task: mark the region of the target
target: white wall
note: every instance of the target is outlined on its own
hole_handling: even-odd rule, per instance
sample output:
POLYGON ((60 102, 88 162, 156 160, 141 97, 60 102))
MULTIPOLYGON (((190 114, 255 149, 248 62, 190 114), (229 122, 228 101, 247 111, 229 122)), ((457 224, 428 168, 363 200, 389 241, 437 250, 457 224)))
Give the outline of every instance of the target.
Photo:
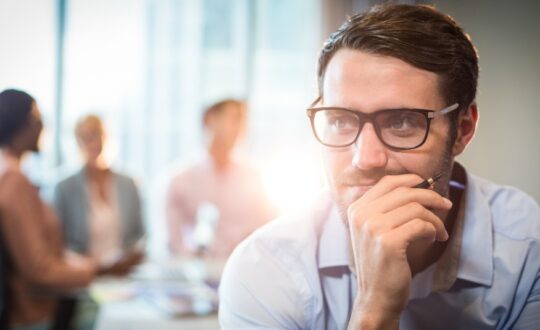
POLYGON ((37 184, 48 180, 44 174, 48 168, 54 165, 54 152, 53 148, 55 124, 54 99, 55 91, 56 57, 56 27, 55 23, 56 15, 56 2, 52 0, 0 0, 0 91, 9 88, 21 89, 30 94, 35 98, 40 108, 45 124, 45 128, 41 137, 42 154, 29 156, 24 165, 24 169, 37 184))

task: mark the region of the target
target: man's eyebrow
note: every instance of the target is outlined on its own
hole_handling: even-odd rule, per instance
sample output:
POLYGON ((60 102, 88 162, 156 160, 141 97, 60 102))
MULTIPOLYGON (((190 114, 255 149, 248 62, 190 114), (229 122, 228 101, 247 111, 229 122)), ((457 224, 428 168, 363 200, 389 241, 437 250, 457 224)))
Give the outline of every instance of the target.
POLYGON ((378 109, 375 111, 388 110, 429 110, 429 108, 425 107, 412 106, 402 105, 403 106, 387 107, 378 109))

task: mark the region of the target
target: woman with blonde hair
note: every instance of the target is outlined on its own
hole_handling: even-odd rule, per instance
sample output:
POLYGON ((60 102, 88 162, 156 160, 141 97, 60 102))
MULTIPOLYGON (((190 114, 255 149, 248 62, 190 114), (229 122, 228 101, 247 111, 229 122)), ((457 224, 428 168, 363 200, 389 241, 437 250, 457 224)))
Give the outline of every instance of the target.
MULTIPOLYGON (((100 267, 100 274, 114 275, 119 276, 125 275, 136 265, 141 262, 144 256, 141 244, 144 233, 140 198, 134 181, 129 177, 113 170, 109 166, 104 156, 104 149, 106 138, 104 126, 100 118, 94 115, 87 115, 78 122, 75 129, 75 134, 84 163, 83 167, 76 173, 58 183, 55 189, 54 198, 54 204, 61 220, 65 238, 70 249, 88 256, 94 260, 100 267)), ((89 299, 82 299, 83 307, 76 313, 76 324, 93 323, 92 319, 81 322, 81 317, 88 320, 88 316, 80 316, 93 308, 89 299)))
POLYGON ((89 115, 82 118, 76 126, 75 134, 84 162, 82 169, 73 175, 60 182, 56 187, 54 196, 54 202, 63 226, 65 237, 71 249, 89 256, 112 274, 124 274, 141 261, 142 254, 141 250, 134 250, 136 244, 144 235, 140 197, 134 181, 129 177, 111 169, 105 159, 103 154, 106 136, 104 126, 100 118, 94 115, 89 115))

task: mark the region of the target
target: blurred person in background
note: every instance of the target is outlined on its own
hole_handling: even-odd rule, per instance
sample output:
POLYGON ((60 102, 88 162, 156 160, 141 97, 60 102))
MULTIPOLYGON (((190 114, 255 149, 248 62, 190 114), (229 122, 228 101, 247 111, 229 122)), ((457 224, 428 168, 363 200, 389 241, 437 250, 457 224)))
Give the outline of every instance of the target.
POLYGON ((62 232, 54 212, 40 199, 38 191, 21 171, 21 161, 26 152, 39 152, 38 141, 43 127, 39 109, 33 97, 22 91, 10 89, 0 93, 0 239, 7 259, 1 269, 4 279, 8 281, 7 292, 3 297, 2 320, 1 329, 48 329, 52 321, 57 305, 57 294, 66 290, 85 287, 93 278, 96 271, 95 263, 90 259, 74 253, 65 253, 62 232))
MULTIPOLYGON (((134 181, 129 177, 112 170, 104 156, 104 148, 106 140, 106 133, 101 119, 94 115, 87 115, 78 122, 75 129, 75 135, 84 163, 83 167, 76 173, 58 183, 54 193, 54 204, 58 214, 69 249, 92 258, 100 266, 100 274, 120 276, 126 275, 138 264, 143 260, 144 255, 142 247, 144 232, 141 203, 138 191, 134 181)), ((77 313, 77 319, 82 318, 81 313, 77 313)), ((88 315, 93 313, 88 312, 91 308, 86 308, 88 315)), ((79 311, 84 309, 81 304, 79 311)))
POLYGON ((94 115, 87 115, 76 124, 75 135, 84 163, 83 167, 76 173, 66 178, 57 184, 54 193, 54 203, 64 231, 65 238, 70 249, 89 256, 95 260, 103 269, 104 273, 123 275, 142 260, 143 253, 136 245, 144 237, 144 230, 140 197, 135 183, 132 178, 111 169, 104 156, 104 148, 106 141, 106 133, 101 119, 94 115))
POLYGON ((248 161, 240 156, 237 149, 238 143, 245 131, 246 123, 246 105, 242 100, 226 99, 214 104, 207 108, 203 115, 203 124, 206 141, 206 154, 203 159, 189 166, 176 175, 170 183, 167 200, 167 212, 169 243, 169 248, 174 255, 192 256, 201 253, 219 259, 226 259, 238 243, 256 229, 277 215, 274 207, 270 204, 264 191, 262 181, 258 172, 248 161))

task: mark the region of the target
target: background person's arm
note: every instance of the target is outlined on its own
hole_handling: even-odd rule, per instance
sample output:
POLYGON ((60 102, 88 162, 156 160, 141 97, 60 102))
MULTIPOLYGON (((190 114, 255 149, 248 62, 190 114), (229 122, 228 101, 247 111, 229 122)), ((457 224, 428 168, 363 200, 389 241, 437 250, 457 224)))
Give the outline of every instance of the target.
POLYGON ((68 289, 86 286, 92 280, 95 270, 94 264, 88 259, 81 256, 65 258, 61 255, 57 255, 48 238, 46 228, 44 206, 35 189, 21 173, 13 172, 4 174, 4 188, 10 193, 3 199, 1 224, 7 250, 14 267, 18 273, 28 282, 38 286, 56 289, 68 289))
POLYGON ((119 192, 121 200, 119 204, 122 223, 122 234, 124 239, 123 250, 122 254, 112 264, 102 265, 98 271, 98 275, 104 275, 123 276, 127 275, 132 271, 134 267, 143 262, 145 255, 146 240, 141 199, 135 182, 132 178, 121 175, 116 180, 120 180, 119 185, 119 192))

